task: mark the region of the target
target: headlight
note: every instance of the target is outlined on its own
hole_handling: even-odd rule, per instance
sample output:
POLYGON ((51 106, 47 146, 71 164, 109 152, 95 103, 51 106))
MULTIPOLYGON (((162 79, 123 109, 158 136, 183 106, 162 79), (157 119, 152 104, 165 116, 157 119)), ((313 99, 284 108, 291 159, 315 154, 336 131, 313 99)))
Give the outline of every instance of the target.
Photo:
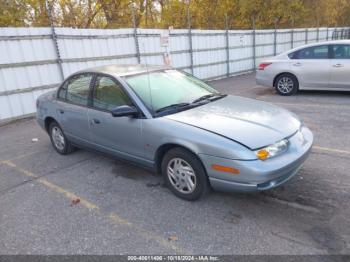
POLYGON ((263 160, 276 156, 282 153, 287 150, 289 142, 287 139, 284 139, 274 144, 260 149, 255 151, 255 153, 258 159, 263 160))

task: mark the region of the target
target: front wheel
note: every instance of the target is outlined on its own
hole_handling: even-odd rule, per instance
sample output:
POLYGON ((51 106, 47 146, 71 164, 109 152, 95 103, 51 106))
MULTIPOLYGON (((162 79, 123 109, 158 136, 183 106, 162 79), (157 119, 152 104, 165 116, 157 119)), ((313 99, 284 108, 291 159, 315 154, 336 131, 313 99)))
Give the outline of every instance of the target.
POLYGON ((63 155, 68 154, 74 151, 76 149, 71 144, 66 138, 61 128, 57 122, 52 122, 49 127, 50 134, 50 138, 53 146, 57 152, 63 155))
POLYGON ((174 148, 167 152, 163 159, 162 164, 162 175, 163 175, 167 185, 175 195, 181 198, 188 200, 197 200, 207 192, 209 188, 209 184, 206 172, 202 164, 198 158, 190 152, 184 149, 180 148, 174 148))
POLYGON ((297 78, 294 75, 290 74, 283 74, 279 76, 278 77, 275 82, 275 88, 278 94, 279 94, 283 96, 288 96, 293 95, 298 91, 299 85, 297 78))

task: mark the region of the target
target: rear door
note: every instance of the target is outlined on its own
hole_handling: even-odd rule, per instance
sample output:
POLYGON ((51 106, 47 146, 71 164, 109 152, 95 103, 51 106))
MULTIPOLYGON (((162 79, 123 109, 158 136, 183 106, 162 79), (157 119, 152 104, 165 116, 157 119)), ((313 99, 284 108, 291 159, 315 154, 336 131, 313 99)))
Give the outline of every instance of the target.
POLYGON ((57 115, 59 123, 68 139, 73 142, 84 145, 89 145, 90 141, 89 127, 88 116, 88 108, 90 93, 90 87, 92 78, 92 74, 88 73, 84 73, 82 74, 78 74, 73 76, 66 81, 60 89, 58 95, 58 100, 57 115))
POLYGON ((121 157, 136 161, 144 155, 144 149, 142 141, 142 117, 112 117, 111 110, 119 106, 126 105, 133 106, 133 103, 119 82, 111 76, 105 75, 97 75, 94 83, 94 87, 92 97, 92 106, 88 111, 92 139, 96 147, 100 150, 117 155, 121 157))
POLYGON ((329 45, 321 45, 317 46, 314 46, 301 49, 289 55, 291 59, 291 68, 292 72, 296 75, 299 81, 300 86, 302 87, 314 89, 321 89, 328 88, 330 79, 330 68, 329 49, 329 45))
POLYGON ((350 91, 350 45, 348 44, 333 44, 335 45, 331 45, 331 72, 330 85, 330 89, 334 88, 343 89, 349 89, 350 91))

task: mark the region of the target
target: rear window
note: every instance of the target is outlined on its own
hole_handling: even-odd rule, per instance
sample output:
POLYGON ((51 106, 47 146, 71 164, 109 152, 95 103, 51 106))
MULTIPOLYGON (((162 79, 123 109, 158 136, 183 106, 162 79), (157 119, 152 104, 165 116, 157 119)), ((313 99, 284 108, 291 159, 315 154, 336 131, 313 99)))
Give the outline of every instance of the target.
POLYGON ((350 59, 350 45, 346 45, 342 44, 340 45, 332 45, 331 48, 333 54, 333 58, 336 59, 350 59))

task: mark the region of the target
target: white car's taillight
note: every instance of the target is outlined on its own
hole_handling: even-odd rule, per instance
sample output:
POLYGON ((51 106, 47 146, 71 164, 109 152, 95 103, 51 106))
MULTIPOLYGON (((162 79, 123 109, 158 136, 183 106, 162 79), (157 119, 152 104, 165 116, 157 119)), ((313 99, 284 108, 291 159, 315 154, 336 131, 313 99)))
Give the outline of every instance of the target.
POLYGON ((273 63, 261 63, 258 68, 259 70, 263 70, 267 67, 273 63))

